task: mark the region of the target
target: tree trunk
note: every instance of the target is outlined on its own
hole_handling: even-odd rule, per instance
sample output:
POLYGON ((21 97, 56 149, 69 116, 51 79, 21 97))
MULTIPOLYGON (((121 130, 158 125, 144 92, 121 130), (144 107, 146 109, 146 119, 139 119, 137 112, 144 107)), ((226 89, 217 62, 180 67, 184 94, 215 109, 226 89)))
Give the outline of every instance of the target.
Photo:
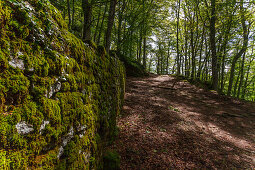
POLYGON ((177 63, 177 75, 180 75, 180 61, 179 46, 179 22, 180 8, 180 0, 178 0, 178 7, 177 11, 178 9, 177 14, 177 36, 176 34, 177 38, 177 55, 176 59, 177 63))
POLYGON ((225 55, 226 51, 225 53, 226 49, 224 49, 224 52, 222 53, 224 53, 222 57, 221 73, 221 82, 220 93, 222 93, 224 89, 224 82, 225 68, 225 63, 226 53, 225 55))
POLYGON ((139 50, 138 57, 138 61, 141 65, 141 61, 142 49, 142 39, 143 41, 142 36, 143 36, 142 33, 142 28, 140 31, 139 44, 139 50))
POLYGON ((82 3, 83 10, 84 16, 83 34, 83 40, 91 40, 91 23, 92 11, 92 7, 91 2, 90 4, 88 0, 83 0, 82 3))
POLYGON ((96 38, 98 34, 99 25, 101 14, 101 10, 102 6, 100 5, 99 11, 97 19, 97 21, 94 34, 94 39, 93 39, 95 43, 96 39, 96 38))
POLYGON ((240 2, 242 2, 240 6, 241 19, 243 30, 243 44, 242 48, 234 57, 232 62, 230 75, 229 82, 228 90, 227 95, 230 96, 231 94, 233 82, 234 74, 235 67, 236 63, 241 56, 242 56, 244 52, 245 53, 246 50, 248 45, 248 32, 247 27, 245 22, 246 22, 244 15, 243 2, 243 0, 240 2))
POLYGON ((211 10, 210 27, 210 44, 211 48, 212 62, 212 85, 214 90, 218 90, 218 77, 217 62, 216 47, 215 35, 216 35, 215 25, 216 21, 216 12, 215 5, 216 7, 215 0, 211 0, 211 10))
POLYGON ((238 74, 238 76, 235 83, 234 88, 233 96, 236 97, 236 93, 238 84, 240 77, 241 71, 239 71, 238 74))
POLYGON ((67 0, 68 16, 68 21, 69 19, 68 25, 69 30, 71 26, 71 13, 70 0, 67 0))
POLYGON ((188 39, 187 30, 186 21, 187 23, 186 18, 186 13, 185 15, 185 21, 184 25, 185 29, 185 77, 189 78, 188 65, 188 55, 187 57, 188 53, 188 39))
POLYGON ((75 0, 73 0, 72 6, 73 4, 72 17, 72 28, 74 26, 75 16, 75 0))
MULTIPOLYGON (((194 28, 191 28, 190 32, 191 30, 191 43, 190 41, 191 45, 191 60, 192 66, 191 64, 192 68, 191 75, 191 79, 194 79, 195 69, 195 56, 194 41, 194 34, 192 29, 194 28)), ((193 23, 192 24, 193 26, 193 23)))
POLYGON ((107 29, 105 37, 105 47, 107 52, 109 52, 111 43, 111 37, 112 29, 114 22, 115 15, 115 11, 117 0, 111 0, 110 5, 109 11, 108 22, 107 29))
POLYGON ((249 76, 251 64, 252 63, 251 61, 247 71, 246 76, 246 78, 242 92, 242 94, 241 98, 244 99, 245 97, 246 92, 248 83, 249 76))
POLYGON ((144 37, 143 42, 144 47, 143 50, 143 66, 145 70, 146 68, 146 57, 147 59, 146 52, 146 46, 147 40, 146 42, 146 37, 144 37))
POLYGON ((100 44, 101 36, 101 34, 103 31, 104 22, 107 10, 107 3, 105 3, 105 8, 103 16, 101 23, 100 29, 99 30, 99 34, 97 40, 97 44, 100 44))
POLYGON ((238 87, 237 98, 239 98, 241 89, 243 85, 244 75, 244 69, 245 57, 246 53, 244 53, 243 56, 241 67, 240 74, 241 74, 240 78, 240 82, 238 87))
POLYGON ((170 44, 171 45, 169 40, 168 50, 167 57, 167 63, 166 70, 166 74, 170 73, 169 72, 168 69, 169 71, 169 64, 170 50, 170 46, 171 48, 170 44))
MULTIPOLYGON (((117 50, 119 53, 122 49, 121 48, 122 44, 121 46, 122 42, 121 38, 122 24, 124 11, 126 7, 126 0, 124 0, 123 3, 122 7, 120 3, 119 6, 121 6, 121 10, 119 10, 118 17, 118 21, 117 36, 117 50)), ((119 3, 121 2, 120 0, 119 3)))
POLYGON ((204 41, 205 27, 203 27, 202 37, 200 47, 200 48, 199 63, 197 75, 197 77, 199 80, 201 76, 202 62, 202 55, 203 49, 204 41))

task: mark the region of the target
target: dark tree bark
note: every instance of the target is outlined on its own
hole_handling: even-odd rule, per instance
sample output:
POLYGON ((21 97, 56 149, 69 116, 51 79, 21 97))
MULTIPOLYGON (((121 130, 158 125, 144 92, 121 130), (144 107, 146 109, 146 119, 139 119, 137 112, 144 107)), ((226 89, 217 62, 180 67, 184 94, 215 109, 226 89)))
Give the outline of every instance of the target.
POLYGON ((166 73, 167 74, 169 74, 169 65, 170 51, 171 45, 171 41, 169 40, 168 48, 167 59, 166 73))
POLYGON ((110 5, 109 11, 108 22, 107 29, 105 37, 105 47, 107 52, 109 52, 111 43, 111 37, 112 29, 114 22, 115 15, 115 11, 117 0, 111 0, 110 5))
POLYGON ((146 52, 146 47, 147 41, 146 37, 144 37, 143 42, 144 47, 143 48, 143 66, 145 70, 146 68, 146 57, 147 59, 146 52))
POLYGON ((188 58, 188 38, 187 31, 187 27, 186 22, 187 24, 186 17, 186 13, 185 16, 185 21, 184 25, 185 33, 185 51, 184 49, 185 53, 184 51, 185 59, 185 75, 188 79, 189 77, 189 73, 188 58))
POLYGON ((94 38, 93 39, 95 43, 96 39, 96 38, 98 34, 98 29, 101 15, 101 7, 103 6, 100 5, 99 11, 97 19, 96 24, 94 35, 94 38))
POLYGON ((83 40, 91 40, 91 25, 92 9, 92 4, 88 1, 90 0, 83 0, 82 3, 83 10, 84 16, 83 32, 83 40))
POLYGON ((235 83, 234 88, 233 96, 236 97, 236 93, 238 84, 240 77, 241 71, 239 69, 238 74, 238 76, 235 83))
POLYGON ((254 60, 251 60, 247 70, 245 81, 244 86, 242 92, 241 98, 244 99, 245 97, 245 96, 247 89, 249 76, 250 72, 251 64, 253 61, 254 60))
POLYGON ((106 16, 107 8, 107 3, 105 3, 105 8, 103 16, 100 27, 99 32, 99 34, 96 42, 98 43, 96 44, 100 44, 101 36, 101 35, 103 31, 104 21, 106 16))
POLYGON ((218 62, 216 52, 216 43, 215 38, 216 32, 215 28, 216 18, 216 5, 215 0, 211 0, 211 10, 210 27, 210 45, 211 49, 212 63, 212 85, 214 90, 218 90, 218 75, 217 64, 218 62))
POLYGON ((74 26, 75 18, 75 0, 73 0, 72 5, 73 9, 72 10, 72 28, 74 26))
POLYGON ((70 0, 67 0, 68 16, 68 21, 69 19, 68 25, 69 30, 71 26, 71 13, 70 0))
POLYGON ((240 78, 240 82, 238 87, 237 98, 241 97, 240 96, 240 92, 243 85, 244 75, 244 70, 245 58, 246 52, 245 54, 244 52, 241 66, 240 75, 241 73, 240 78))
POLYGON ((199 80, 201 76, 202 64, 202 55, 203 49, 204 41, 205 27, 203 27, 202 38, 201 39, 200 48, 199 63, 198 68, 197 77, 199 80))
POLYGON ((191 73, 191 79, 194 79, 195 69, 195 54, 194 39, 194 34, 192 29, 193 29, 192 27, 190 31, 191 33, 191 40, 190 41, 191 45, 190 43, 191 47, 191 61, 192 65, 190 66, 192 66, 191 73))
POLYGON ((127 2, 126 4, 126 0, 123 0, 122 5, 121 4, 121 1, 119 1, 119 6, 121 6, 121 11, 120 9, 118 15, 118 21, 117 36, 117 50, 119 53, 122 49, 121 48, 122 44, 121 46, 122 42, 121 36, 122 26, 123 16, 126 6, 127 2))
POLYGON ((177 55, 176 59, 177 63, 177 75, 180 75, 180 61, 179 46, 179 22, 180 8, 180 0, 177 1, 178 5, 178 7, 177 11, 178 9, 177 14, 177 36, 176 34, 177 38, 177 55))
POLYGON ((234 57, 232 61, 230 74, 228 90, 227 95, 230 96, 231 94, 233 82, 234 76, 234 72, 236 63, 240 57, 244 54, 247 48, 248 44, 248 30, 245 22, 246 22, 244 14, 243 3, 243 1, 240 2, 242 2, 240 6, 241 18, 242 25, 243 31, 243 44, 242 48, 234 57))
POLYGON ((143 41, 142 37, 142 35, 143 37, 142 32, 144 30, 140 29, 140 36, 138 42, 139 49, 138 53, 138 57, 136 58, 138 58, 138 62, 141 63, 142 47, 142 39, 143 41))

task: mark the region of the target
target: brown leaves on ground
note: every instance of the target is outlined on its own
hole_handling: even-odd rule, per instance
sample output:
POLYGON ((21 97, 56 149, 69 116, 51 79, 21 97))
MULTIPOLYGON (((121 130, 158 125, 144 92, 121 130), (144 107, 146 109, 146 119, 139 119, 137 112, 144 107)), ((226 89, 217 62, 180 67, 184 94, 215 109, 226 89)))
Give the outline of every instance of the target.
POLYGON ((120 133, 115 143, 112 147, 117 150, 121 157, 121 169, 223 169, 255 169, 255 108, 253 104, 242 102, 229 98, 217 95, 215 92, 205 91, 194 86, 185 81, 177 81, 174 77, 168 76, 154 76, 156 75, 145 78, 127 78, 127 86, 124 110, 118 121, 118 125, 120 129, 120 133))

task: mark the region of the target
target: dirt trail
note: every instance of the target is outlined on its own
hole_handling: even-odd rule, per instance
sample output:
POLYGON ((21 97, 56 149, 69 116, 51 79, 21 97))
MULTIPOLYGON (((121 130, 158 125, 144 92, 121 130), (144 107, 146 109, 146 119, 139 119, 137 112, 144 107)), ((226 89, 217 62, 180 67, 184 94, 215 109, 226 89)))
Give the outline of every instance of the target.
POLYGON ((128 78, 127 81, 124 110, 118 121, 118 125, 120 129, 120 133, 113 147, 121 156, 121 169, 140 169, 221 169, 255 169, 255 107, 251 104, 233 100, 196 87, 185 81, 177 81, 174 77, 168 76, 158 76, 154 75, 146 78, 128 78), (175 80, 176 84, 173 87, 175 80))

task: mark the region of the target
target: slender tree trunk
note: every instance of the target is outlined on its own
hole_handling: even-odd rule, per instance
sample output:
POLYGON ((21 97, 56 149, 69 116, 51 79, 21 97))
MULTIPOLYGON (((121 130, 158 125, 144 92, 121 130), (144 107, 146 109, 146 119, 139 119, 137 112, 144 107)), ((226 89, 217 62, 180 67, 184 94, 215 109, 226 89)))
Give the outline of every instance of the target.
POLYGON ((146 57, 147 59, 146 52, 146 46, 147 42, 146 39, 147 41, 146 37, 144 37, 143 42, 144 47, 143 50, 143 66, 145 70, 146 68, 146 57))
POLYGON ((130 30, 130 34, 129 47, 129 55, 130 59, 132 56, 132 52, 133 46, 132 48, 133 36, 133 30, 130 30))
POLYGON ((137 61, 141 60, 139 58, 139 51, 140 47, 139 38, 137 38, 137 42, 136 53, 136 57, 137 61))
POLYGON ((111 37, 112 29, 114 22, 115 15, 115 11, 117 0, 111 0, 110 4, 109 13, 108 19, 108 23, 105 39, 105 47, 107 52, 109 52, 111 43, 111 37))
POLYGON ((152 59, 149 60, 148 71, 150 72, 151 71, 152 59))
POLYGON ((187 57, 188 53, 188 39, 187 30, 186 21, 187 23, 186 18, 186 14, 185 16, 185 21, 184 25, 185 29, 185 77, 189 78, 188 67, 188 55, 187 57))
POLYGON ((90 4, 88 0, 83 0, 82 3, 83 10, 84 16, 83 34, 83 40, 91 40, 91 23, 92 11, 92 7, 91 2, 90 4))
MULTIPOLYGON (((247 88, 249 76, 250 70, 251 65, 250 64, 249 66, 246 74, 246 78, 242 92, 242 94, 241 98, 244 99, 245 97, 247 88)), ((251 62, 249 63, 251 64, 251 62)))
POLYGON ((246 53, 244 53, 243 56, 241 68, 240 73, 241 73, 239 86, 238 87, 237 98, 241 97, 240 96, 240 92, 243 85, 244 75, 244 69, 245 57, 246 53))
MULTIPOLYGON (((117 50, 119 53, 122 49, 121 48, 122 44, 121 35, 122 28, 123 14, 126 7, 126 0, 124 0, 123 3, 122 7, 120 3, 119 6, 121 6, 121 10, 119 10, 118 17, 118 21, 117 36, 117 50)), ((120 0, 119 3, 121 2, 120 0)))
POLYGON ((100 44, 101 37, 102 31, 103 33, 104 21, 106 16, 107 8, 107 3, 105 3, 105 7, 103 16, 100 27, 99 31, 99 35, 98 35, 97 39, 96 43, 97 41, 97 44, 100 44))
POLYGON ((166 74, 170 73, 169 72, 168 69, 169 71, 169 64, 170 50, 170 45, 171 45, 169 40, 168 50, 167 57, 167 63, 166 70, 166 74))
POLYGON ((73 0, 72 7, 73 7, 72 14, 72 28, 74 26, 75 22, 75 0, 73 0))
POLYGON ((245 52, 247 48, 248 44, 248 32, 247 27, 245 22, 246 22, 244 15, 243 2, 243 0, 240 2, 242 2, 240 6, 241 18, 242 25, 243 29, 243 44, 242 48, 234 57, 232 61, 231 70, 230 74, 228 90, 227 95, 230 96, 231 94, 233 82, 234 74, 235 67, 236 63, 238 60, 245 52))
POLYGON ((232 23, 232 15, 231 15, 228 23, 228 27, 226 32, 225 35, 223 45, 222 44, 221 49, 220 51, 222 59, 221 60, 221 80, 220 93, 222 93, 224 89, 224 83, 225 67, 225 59, 227 54, 226 53, 226 49, 230 34, 230 31, 232 23))
POLYGON ((212 85, 214 90, 218 90, 218 77, 217 62, 216 47, 215 35, 216 35, 215 25, 216 21, 216 4, 215 0, 211 0, 211 11, 210 28, 210 43, 211 47, 212 63, 212 85))
POLYGON ((146 42, 147 43, 146 39, 147 41, 146 36, 146 30, 145 26, 146 22, 145 11, 145 0, 143 0, 143 19, 142 30, 143 36, 142 34, 143 38, 143 66, 145 70, 146 68, 146 56, 147 58, 146 53, 146 44, 147 46, 146 42))
POLYGON ((224 49, 224 52, 222 53, 224 53, 222 57, 221 73, 221 82, 220 93, 222 93, 224 89, 224 82, 225 68, 225 61, 226 53, 225 55, 226 51, 225 53, 226 49, 224 49))
POLYGON ((159 67, 160 69, 159 61, 160 63, 160 57, 159 56, 161 55, 157 54, 157 72, 158 76, 160 73, 159 69, 160 71, 159 67))
POLYGON ((199 63, 197 75, 197 77, 199 80, 201 76, 202 62, 202 55, 203 49, 204 41, 205 27, 203 27, 202 37, 200 46, 200 50, 199 63))
MULTIPOLYGON (((190 32, 191 30, 191 60, 192 66, 191 75, 191 79, 194 79, 195 69, 195 56, 194 41, 194 34, 192 28, 191 28, 190 32)), ((193 23, 192 24, 193 26, 193 23)))
POLYGON ((178 7, 177 11, 178 9, 177 14, 177 36, 176 34, 177 38, 177 59, 176 57, 177 65, 177 75, 180 75, 180 61, 179 46, 179 23, 180 9, 180 0, 178 0, 178 7))
POLYGON ((233 96, 236 97, 236 93, 238 84, 240 77, 241 71, 239 71, 238 74, 238 76, 235 83, 234 88, 233 96))
POLYGON ((143 35, 142 34, 142 30, 140 30, 139 44, 139 49, 138 58, 138 62, 141 63, 142 47, 142 39, 143 41, 142 37, 143 35))
POLYGON ((71 22, 72 24, 71 19, 71 13, 70 0, 67 0, 68 16, 69 22, 68 23, 68 27, 70 30, 71 26, 71 22))
POLYGON ((96 40, 96 38, 98 34, 99 25, 101 14, 101 10, 102 6, 100 4, 99 13, 98 14, 96 26, 94 34, 94 43, 96 40))
POLYGON ((191 50, 191 46, 189 46, 188 59, 188 77, 190 77, 190 72, 191 70, 190 71, 191 65, 191 56, 190 52, 191 50))
POLYGON ((163 73, 163 53, 161 51, 160 56, 160 72, 162 76, 163 73))
POLYGON ((205 54, 204 60, 201 67, 202 80, 204 81, 205 79, 204 72, 205 74, 205 67, 208 67, 206 66, 205 66, 207 62, 207 53, 208 55, 207 49, 208 51, 207 38, 205 34, 205 47, 204 56, 205 54))

